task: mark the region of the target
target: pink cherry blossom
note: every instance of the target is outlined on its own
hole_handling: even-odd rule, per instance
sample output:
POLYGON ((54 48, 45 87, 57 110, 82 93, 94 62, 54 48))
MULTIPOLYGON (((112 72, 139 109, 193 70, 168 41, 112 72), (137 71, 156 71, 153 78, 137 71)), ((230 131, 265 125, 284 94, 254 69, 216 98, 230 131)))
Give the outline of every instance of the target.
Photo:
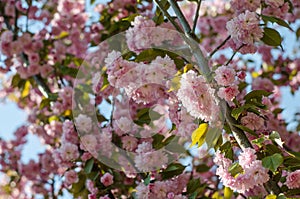
POLYGON ((250 112, 248 112, 247 115, 241 118, 241 123, 247 127, 252 130, 260 130, 264 125, 264 119, 254 113, 250 112))
POLYGON ((105 173, 101 178, 100 180, 103 185, 107 187, 108 186, 112 184, 113 184, 113 175, 112 175, 109 173, 105 173))
POLYGON ((81 114, 80 114, 75 118, 76 124, 75 122, 76 126, 76 129, 77 127, 79 131, 88 132, 90 132, 92 128, 92 122, 91 118, 85 115, 81 114))
POLYGON ((64 175, 65 177, 65 181, 67 185, 70 185, 74 183, 77 183, 79 179, 77 173, 73 170, 69 170, 71 171, 67 171, 64 175))
POLYGON ((287 175, 285 184, 289 187, 287 188, 293 189, 300 188, 300 170, 296 170, 296 171, 288 173, 288 175, 287 175))
POLYGON ((236 73, 234 69, 230 67, 226 66, 220 66, 222 67, 218 67, 215 71, 216 76, 214 78, 217 82, 219 85, 223 86, 227 86, 233 83, 234 82, 236 73))
POLYGON ((182 75, 180 82, 180 88, 177 93, 179 99, 192 117, 199 118, 204 120, 213 122, 218 120, 218 115, 219 111, 218 102, 214 95, 214 89, 209 86, 203 76, 199 76, 193 71, 189 71, 182 75))
POLYGON ((263 32, 261 28, 259 26, 259 20, 257 17, 255 12, 251 12, 247 10, 246 12, 239 15, 228 22, 227 21, 226 27, 228 31, 229 34, 235 43, 239 45, 242 44, 246 44, 244 45, 250 44, 250 45, 257 41, 263 36, 263 32))
POLYGON ((224 99, 228 102, 231 102, 234 98, 235 97, 239 94, 238 86, 236 85, 232 85, 234 86, 224 87, 219 88, 218 92, 217 93, 220 98, 224 99))

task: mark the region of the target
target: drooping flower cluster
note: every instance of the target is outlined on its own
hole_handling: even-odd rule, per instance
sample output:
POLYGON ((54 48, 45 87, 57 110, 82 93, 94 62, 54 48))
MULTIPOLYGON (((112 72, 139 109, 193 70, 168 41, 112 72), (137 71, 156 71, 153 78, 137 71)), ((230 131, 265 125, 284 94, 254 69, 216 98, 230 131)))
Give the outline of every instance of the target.
POLYGON ((166 90, 167 81, 173 78, 176 73, 176 67, 173 60, 168 57, 167 55, 163 58, 159 56, 149 64, 132 62, 123 59, 120 52, 112 51, 105 60, 107 67, 108 80, 115 88, 124 89, 128 97, 134 99, 138 103, 142 103, 147 104, 154 101, 159 101, 164 94, 166 90))
POLYGON ((229 170, 232 163, 230 159, 226 158, 223 154, 217 153, 214 161, 218 166, 216 173, 220 178, 222 183, 226 186, 231 188, 231 189, 240 193, 244 193, 252 189, 256 186, 262 185, 269 180, 268 169, 264 168, 261 160, 257 160, 257 156, 255 154, 255 149, 246 148, 239 156, 239 165, 243 168, 243 173, 238 173, 237 176, 232 176, 229 170))
POLYGON ((263 31, 259 26, 259 20, 255 12, 251 12, 247 10, 245 13, 242 13, 238 15, 238 16, 227 22, 226 27, 228 31, 228 32, 236 46, 241 47, 239 46, 246 45, 249 49, 252 45, 253 47, 254 42, 259 41, 259 39, 263 37, 263 31))
POLYGON ((195 72, 190 70, 186 73, 182 75, 180 82, 180 88, 177 93, 178 98, 190 114, 192 117, 199 118, 206 121, 213 122, 218 121, 219 113, 218 101, 215 97, 215 91, 206 81, 204 77, 196 74, 195 72))
POLYGON ((236 97, 239 93, 238 87, 235 80, 236 74, 235 70, 232 68, 228 66, 220 66, 222 67, 218 67, 215 71, 216 76, 214 78, 218 84, 219 85, 223 86, 221 87, 220 87, 217 93, 218 95, 221 99, 225 99, 227 102, 231 102, 232 101, 234 97, 236 97))

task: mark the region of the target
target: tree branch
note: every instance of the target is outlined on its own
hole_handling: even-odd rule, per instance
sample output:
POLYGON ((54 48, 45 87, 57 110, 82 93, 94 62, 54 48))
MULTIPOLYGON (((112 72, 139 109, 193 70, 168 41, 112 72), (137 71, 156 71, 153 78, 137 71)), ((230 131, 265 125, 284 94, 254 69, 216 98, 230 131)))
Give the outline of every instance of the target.
POLYGON ((193 29, 192 30, 195 35, 196 26, 198 21, 200 8, 201 6, 202 0, 199 0, 197 4, 197 6, 194 20, 193 25, 193 29))
MULTIPOLYGON (((170 0, 170 3, 182 26, 183 26, 185 34, 186 35, 188 39, 187 41, 198 63, 198 65, 200 69, 203 73, 207 80, 211 80, 210 76, 211 72, 208 65, 208 62, 204 56, 198 44, 194 41, 191 40, 195 38, 186 19, 185 18, 176 1, 177 0, 170 0)), ((237 122, 234 118, 232 118, 230 110, 228 104, 223 100, 220 101, 221 109, 224 115, 226 121, 229 125, 232 131, 233 135, 241 148, 243 149, 247 148, 252 147, 252 146, 249 140, 244 132, 240 129, 234 126, 237 122)), ((266 190, 272 193, 276 194, 281 192, 279 187, 277 183, 272 182, 271 178, 265 185, 266 190)), ((231 57, 233 58, 235 54, 231 57)))

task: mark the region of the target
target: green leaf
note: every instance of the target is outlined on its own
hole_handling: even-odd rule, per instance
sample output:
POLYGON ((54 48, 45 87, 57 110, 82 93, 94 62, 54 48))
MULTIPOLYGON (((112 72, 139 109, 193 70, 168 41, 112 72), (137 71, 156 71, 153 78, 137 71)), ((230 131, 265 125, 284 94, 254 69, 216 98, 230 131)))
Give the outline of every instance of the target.
POLYGON ((273 172, 274 173, 275 173, 277 169, 283 162, 283 158, 281 154, 277 153, 273 154, 272 156, 268 156, 262 159, 262 165, 266 168, 267 168, 273 172))
POLYGON ((272 23, 276 23, 281 26, 285 27, 291 30, 292 32, 293 30, 289 25, 288 23, 281 19, 273 16, 270 16, 262 15, 262 19, 265 21, 268 21, 272 23))
POLYGON ((233 151, 232 146, 230 142, 231 141, 227 141, 227 142, 223 144, 220 148, 220 151, 223 153, 225 153, 225 157, 230 159, 233 160, 233 151))
POLYGON ((265 140, 263 137, 262 137, 255 139, 251 141, 252 143, 258 145, 256 146, 262 147, 262 145, 265 140))
POLYGON ((267 154, 272 155, 276 153, 279 153, 280 155, 281 151, 278 147, 273 144, 269 144, 267 145, 266 146, 266 150, 267 154))
POLYGON ((266 44, 272 46, 280 46, 282 41, 281 34, 280 36, 279 32, 274 29, 266 27, 264 28, 263 37, 260 39, 266 44))
POLYGON ((196 199, 198 194, 199 193, 195 192, 191 194, 188 198, 189 199, 196 199))
POLYGON ((86 174, 87 174, 91 173, 94 163, 94 159, 92 158, 88 160, 85 165, 84 170, 86 174))
POLYGON ((228 170, 231 175, 232 176, 234 177, 238 174, 243 172, 243 168, 240 166, 238 162, 233 163, 231 166, 230 166, 228 170))
POLYGON ((297 40, 300 36, 300 29, 299 27, 296 31, 296 34, 297 40))
POLYGON ((210 167, 205 164, 201 164, 197 166, 196 165, 196 170, 198 173, 202 173, 206 172, 210 170, 210 167))
POLYGON ((149 185, 151 178, 151 174, 147 174, 149 175, 144 179, 144 183, 146 186, 149 185))
POLYGON ((254 90, 252 91, 247 94, 246 95, 244 98, 246 101, 250 101, 252 99, 256 99, 257 101, 261 101, 263 96, 267 96, 266 97, 272 94, 272 92, 268 92, 264 90, 254 90))
POLYGON ((68 75, 74 78, 76 78, 78 71, 78 69, 77 68, 73 68, 61 65, 59 68, 60 72, 64 75, 68 75))
POLYGON ((156 49, 150 48, 152 49, 147 49, 143 51, 136 57, 135 61, 138 62, 145 62, 145 61, 149 62, 153 60, 158 56, 164 57, 166 54, 163 50, 157 49, 156 49))
MULTIPOLYGON (((163 23, 164 19, 164 16, 159 7, 157 6, 155 13, 155 17, 154 15, 153 20, 156 24, 160 25, 159 24, 163 23)), ((162 6, 163 9, 167 11, 170 6, 169 2, 166 0, 158 0, 162 6)))
POLYGON ((258 137, 258 135, 252 130, 242 125, 234 124, 233 125, 246 132, 247 132, 256 137, 258 137))
POLYGON ((287 198, 288 197, 290 197, 297 198, 292 196, 295 196, 300 195, 300 189, 298 188, 299 189, 296 189, 288 190, 286 193, 287 198))
POLYGON ((161 175, 163 180, 172 178, 173 177, 177 175, 179 175, 183 172, 185 168, 186 167, 179 163, 171 163, 165 170, 161 172, 161 175))
POLYGON ((232 117, 233 117, 237 120, 241 114, 249 108, 253 106, 249 104, 245 104, 245 105, 235 108, 231 111, 231 113, 232 117))
POLYGON ((201 183, 199 179, 192 179, 188 182, 187 187, 187 193, 191 194, 192 193, 196 191, 201 185, 201 183))
MULTIPOLYGON (((87 198, 87 191, 86 193, 87 189, 85 187, 86 177, 83 173, 79 173, 78 176, 79 181, 76 183, 72 184, 72 187, 70 191, 74 196, 74 197, 78 198, 79 196, 85 196, 85 194, 87 198)), ((86 197, 82 197, 84 198, 86 197)))
POLYGON ((280 193, 277 197, 277 199, 286 199, 285 195, 282 193, 280 193))
POLYGON ((50 106, 50 100, 48 98, 44 98, 41 102, 39 108, 40 110, 46 107, 50 106))
MULTIPOLYGON (((11 84, 13 87, 19 87, 19 82, 22 81, 22 80, 19 74, 15 74, 17 75, 14 75, 12 79, 11 84)), ((23 80, 24 82, 26 81, 24 80, 23 80)))
POLYGON ((143 126, 145 124, 149 125, 152 122, 150 121, 156 120, 162 116, 158 113, 149 108, 144 108, 139 110, 138 109, 137 115, 137 119, 133 121, 138 125, 143 126))
POLYGON ((162 135, 160 134, 156 134, 152 136, 153 142, 152 141, 153 148, 157 150, 163 147, 164 147, 163 139, 164 141, 165 137, 162 135))
POLYGON ((206 136, 208 129, 208 123, 201 123, 197 129, 193 132, 191 137, 192 141, 191 145, 189 146, 191 147, 195 145, 197 143, 198 143, 198 147, 202 146, 202 145, 205 141, 206 136))
POLYGON ((181 145, 176 142, 172 142, 168 144, 164 142, 165 148, 165 150, 169 151, 173 153, 177 153, 182 154, 186 152, 186 149, 181 145))

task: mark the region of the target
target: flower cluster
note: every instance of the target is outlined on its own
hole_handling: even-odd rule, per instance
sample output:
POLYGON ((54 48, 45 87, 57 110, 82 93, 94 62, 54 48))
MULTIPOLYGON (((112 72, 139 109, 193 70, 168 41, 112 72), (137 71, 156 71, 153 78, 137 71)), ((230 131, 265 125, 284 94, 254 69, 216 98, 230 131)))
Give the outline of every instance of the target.
POLYGON ((161 45, 163 41, 167 41, 169 40, 173 41, 175 36, 176 36, 176 32, 166 28, 160 27, 156 27, 155 23, 153 21, 142 16, 137 16, 131 24, 133 27, 129 28, 126 32, 126 34, 127 44, 130 50, 138 53, 142 51, 152 47, 161 45), (165 35, 169 35, 166 38, 165 35))
POLYGON ((236 46, 240 47, 240 46, 244 45, 248 47, 249 48, 253 46, 254 42, 259 41, 259 39, 263 37, 263 31, 259 26, 259 20, 255 12, 251 12, 247 10, 245 13, 241 13, 236 17, 226 23, 226 27, 228 31, 228 32, 236 46))
POLYGON ((214 78, 218 84, 219 85, 223 86, 221 87, 220 87, 217 93, 220 98, 225 100, 230 103, 233 99, 235 97, 239 94, 239 92, 237 84, 236 85, 237 82, 235 81, 236 73, 234 69, 228 66, 219 66, 215 71, 216 76, 214 78))
POLYGON ((182 75, 180 82, 180 88, 177 93, 178 98, 190 114, 192 117, 199 118, 206 121, 213 122, 219 121, 219 115, 220 111, 218 106, 218 102, 215 96, 215 90, 208 84, 203 76, 198 75, 193 71, 191 70, 186 73, 182 75))
POLYGON ((146 185, 143 183, 139 183, 137 187, 136 188, 136 194, 138 198, 145 199, 150 199, 154 198, 161 199, 187 199, 187 197, 186 196, 181 194, 186 186, 188 182, 189 176, 188 174, 182 174, 178 176, 177 177, 170 180, 162 181, 155 181, 155 182, 148 185, 146 185))
POLYGON ((262 164, 261 160, 257 160, 257 156, 255 154, 255 150, 247 148, 239 155, 239 165, 243 168, 243 173, 239 173, 234 177, 230 172, 230 168, 232 164, 231 160, 225 158, 223 154, 217 153, 214 161, 218 166, 216 173, 220 178, 222 183, 226 186, 231 188, 231 189, 240 193, 244 193, 252 189, 256 186, 262 185, 269 180, 268 169, 264 168, 262 164))

